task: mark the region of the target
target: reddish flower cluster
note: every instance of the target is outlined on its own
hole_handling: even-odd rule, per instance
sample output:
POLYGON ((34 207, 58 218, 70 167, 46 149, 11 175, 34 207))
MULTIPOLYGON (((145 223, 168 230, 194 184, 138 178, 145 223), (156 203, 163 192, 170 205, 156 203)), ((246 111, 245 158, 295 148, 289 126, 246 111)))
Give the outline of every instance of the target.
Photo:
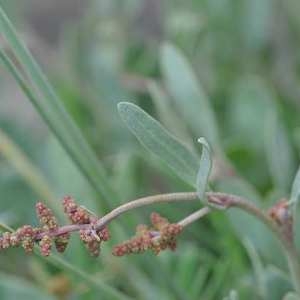
POLYGON ((0 250, 2 249, 6 249, 10 247, 17 247, 21 245, 24 249, 26 253, 32 253, 34 245, 34 238, 39 231, 39 229, 31 227, 30 225, 25 225, 21 227, 15 232, 14 233, 6 232, 3 233, 2 237, 0 237, 0 250))
POLYGON ((90 213, 89 213, 82 207, 77 205, 72 197, 68 196, 66 196, 65 198, 64 196, 63 203, 64 211, 67 215, 72 223, 75 224, 89 224, 90 222, 90 213))
POLYGON ((97 218, 89 213, 87 210, 82 207, 77 205, 71 197, 65 197, 63 200, 64 211, 68 216, 70 220, 73 224, 91 224, 91 228, 80 230, 80 238, 84 243, 91 255, 95 257, 99 256, 100 252, 100 245, 102 241, 107 241, 109 238, 109 232, 107 227, 105 227, 100 230, 96 230, 94 227, 97 221, 97 218))
POLYGON ((281 200, 274 205, 274 206, 269 209, 268 214, 273 220, 281 230, 285 237, 287 237, 291 242, 293 239, 293 216, 289 207, 289 204, 287 199, 281 199, 281 200))
MULTIPOLYGON (((29 254, 33 252, 35 242, 37 242, 40 248, 41 254, 44 256, 50 256, 53 243, 53 241, 58 252, 64 252, 68 244, 70 234, 67 232, 59 233, 60 228, 56 219, 51 209, 50 209, 39 201, 36 205, 36 214, 42 227, 34 228, 28 225, 24 225, 12 233, 6 231, 0 238, 0 250, 12 247, 22 246, 24 248, 25 252, 29 254)), ((86 224, 91 225, 86 229, 80 231, 80 237, 90 252, 94 256, 98 256, 100 252, 100 242, 109 240, 109 234, 107 226, 100 230, 94 228, 97 221, 96 217, 92 215, 83 208, 77 205, 72 197, 65 197, 63 200, 63 204, 64 210, 73 224, 83 225, 86 224)))
POLYGON ((117 256, 121 256, 136 253, 140 253, 149 250, 153 251, 155 254, 159 254, 163 250, 167 249, 176 250, 176 238, 182 230, 182 226, 175 224, 170 224, 168 220, 162 217, 157 213, 152 213, 151 218, 152 228, 145 225, 141 225, 137 226, 136 233, 134 237, 129 240, 122 243, 114 247, 113 251, 113 255, 117 256))
MULTIPOLYGON (((28 224, 21 227, 14 232, 5 232, 0 238, 0 250, 15 247, 22 246, 27 254, 33 253, 35 243, 38 243, 42 256, 49 256, 54 244, 58 252, 64 252, 68 244, 71 231, 79 231, 80 238, 92 256, 97 257, 100 253, 100 246, 102 242, 109 240, 110 236, 107 226, 99 228, 97 226, 99 219, 82 206, 77 205, 73 198, 69 197, 65 197, 62 202, 64 211, 73 225, 60 227, 51 209, 39 201, 36 205, 36 214, 41 226, 34 228, 28 224)), ((131 239, 113 248, 113 255, 118 256, 134 253, 138 253, 150 250, 157 254, 166 249, 176 250, 176 238, 182 230, 182 226, 177 224, 171 224, 167 219, 162 217, 157 213, 151 213, 151 220, 152 226, 141 225, 137 226, 136 235, 131 239)))

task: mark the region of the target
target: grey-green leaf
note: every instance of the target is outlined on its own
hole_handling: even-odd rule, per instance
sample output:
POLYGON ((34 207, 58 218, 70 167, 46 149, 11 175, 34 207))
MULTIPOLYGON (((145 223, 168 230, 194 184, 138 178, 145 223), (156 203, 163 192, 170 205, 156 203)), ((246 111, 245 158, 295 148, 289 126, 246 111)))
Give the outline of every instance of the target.
POLYGON ((291 292, 287 293, 284 297, 283 300, 300 300, 300 298, 296 293, 291 292))
POLYGON ((202 152, 200 160, 200 165, 197 176, 197 184, 196 182, 198 198, 204 201, 204 195, 205 191, 208 181, 212 165, 211 154, 211 152, 210 147, 207 141, 203 137, 198 139, 198 141, 202 146, 202 152))
POLYGON ((196 156, 163 127, 158 121, 153 118, 138 106, 127 102, 122 102, 118 104, 119 114, 127 126, 138 139, 142 145, 162 160, 181 178, 190 185, 195 186, 197 171, 198 160, 196 156))
POLYGON ((300 231, 299 227, 300 223, 300 219, 298 215, 299 213, 299 207, 300 189, 300 166, 299 168, 294 179, 291 190, 290 201, 291 207, 293 211, 294 218, 294 222, 295 226, 294 227, 295 243, 298 248, 300 247, 300 231))
POLYGON ((231 290, 228 296, 223 299, 224 300, 237 300, 239 299, 238 294, 235 290, 231 290))
POLYGON ((153 101, 159 115, 161 122, 174 133, 183 141, 189 146, 193 146, 192 140, 184 121, 178 114, 174 108, 168 96, 163 90, 158 83, 154 81, 150 81, 147 86, 150 95, 153 101))
POLYGON ((277 113, 275 109, 271 109, 269 114, 266 119, 266 139, 265 137, 266 145, 266 154, 271 175, 273 179, 275 185, 280 188, 282 192, 287 192, 293 175, 295 162, 294 155, 291 144, 288 138, 287 132, 281 123, 277 113))
POLYGON ((246 249, 251 262, 255 277, 255 282, 257 286, 258 294, 259 292, 261 299, 265 299, 267 295, 267 291, 266 282, 264 277, 264 273, 265 271, 262 262, 258 253, 255 247, 249 238, 244 238, 244 242, 243 243, 246 249))
POLYGON ((176 104, 176 105, 195 133, 201 132, 202 135, 206 137, 215 150, 219 150, 220 146, 219 135, 215 116, 210 104, 189 63, 181 51, 170 44, 164 44, 161 51, 161 62, 163 75, 167 88, 176 104))
POLYGON ((300 166, 299 168, 294 179, 292 186, 290 198, 290 203, 292 204, 296 204, 298 202, 300 194, 300 166))

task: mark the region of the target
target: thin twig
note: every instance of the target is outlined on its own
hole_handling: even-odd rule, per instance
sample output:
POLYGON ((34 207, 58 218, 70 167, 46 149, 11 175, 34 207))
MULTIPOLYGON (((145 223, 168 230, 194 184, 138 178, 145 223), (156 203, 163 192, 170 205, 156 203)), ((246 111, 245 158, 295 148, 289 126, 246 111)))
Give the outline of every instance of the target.
POLYGON ((53 237, 76 231, 87 229, 91 228, 91 226, 96 230, 100 230, 109 223, 116 218, 122 214, 139 207, 150 205, 158 203, 174 202, 187 201, 192 201, 198 199, 197 193, 193 192, 188 192, 184 193, 178 193, 162 194, 140 198, 126 203, 116 208, 110 212, 99 219, 97 223, 93 225, 87 224, 78 224, 62 226, 57 229, 50 232, 44 232, 37 235, 35 239, 40 240, 45 234, 49 235, 53 237))
POLYGON ((185 227, 198 220, 206 215, 212 211, 212 209, 208 207, 204 207, 188 216, 177 223, 177 224, 183 226, 181 227, 185 227))
POLYGON ((250 202, 243 198, 238 196, 228 194, 220 193, 209 192, 205 194, 207 195, 208 203, 214 206, 225 209, 233 207, 239 208, 244 211, 252 215, 258 219, 262 222, 273 232, 280 242, 283 248, 286 253, 290 270, 296 291, 300 294, 300 263, 298 254, 296 250, 292 241, 287 237, 283 235, 280 229, 272 219, 260 209, 250 202))

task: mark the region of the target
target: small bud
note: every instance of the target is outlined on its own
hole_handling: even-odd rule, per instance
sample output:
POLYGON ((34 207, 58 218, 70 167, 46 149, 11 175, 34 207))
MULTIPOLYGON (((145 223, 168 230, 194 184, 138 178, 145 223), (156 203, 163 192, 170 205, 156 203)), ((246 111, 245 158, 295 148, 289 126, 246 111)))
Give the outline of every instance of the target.
POLYGON ((17 232, 19 235, 22 241, 22 246, 27 254, 31 254, 33 252, 34 246, 34 237, 36 233, 36 229, 35 231, 30 225, 25 225, 23 226, 17 230, 17 232))
POLYGON ((40 249, 42 256, 46 256, 45 257, 50 255, 52 246, 52 240, 48 235, 44 235, 40 242, 39 243, 40 249))
POLYGON ((11 241, 10 243, 11 237, 11 233, 7 232, 4 232, 2 236, 2 248, 5 249, 9 248, 11 245, 11 241))
POLYGON ((32 238, 28 237, 27 237, 25 238, 24 238, 22 242, 22 246, 24 249, 27 255, 28 254, 32 254, 33 252, 34 246, 34 242, 32 238))
POLYGON ((136 229, 136 234, 133 238, 118 245, 114 247, 112 254, 116 256, 122 256, 127 254, 136 253, 140 253, 145 251, 149 249, 155 254, 159 254, 162 250, 169 249, 173 251, 176 249, 176 238, 182 230, 182 226, 175 224, 170 224, 167 219, 162 217, 156 213, 151 213, 151 222, 154 228, 150 228, 145 225, 138 225, 136 229))
POLYGON ((294 224, 293 216, 290 209, 289 205, 288 200, 284 199, 282 199, 272 207, 269 209, 268 214, 273 221, 277 224, 285 237, 292 242, 294 237, 293 230, 293 222, 294 224))
POLYGON ((153 225, 154 229, 160 230, 163 227, 169 223, 167 219, 160 216, 158 213, 154 212, 153 212, 150 217, 152 225, 153 225))
POLYGON ((57 220, 56 219, 51 209, 50 209, 41 202, 38 202, 36 205, 36 213, 39 220, 41 224, 45 230, 55 230, 58 226, 57 220))
POLYGON ((94 240, 90 242, 86 244, 85 244, 87 248, 91 255, 91 256, 96 257, 98 257, 100 253, 100 243, 97 241, 94 240))
POLYGON ((10 239, 10 245, 13 247, 18 247, 21 243, 21 239, 18 233, 19 232, 15 232, 11 234, 10 239))
POLYGON ((55 238, 55 245, 58 252, 63 253, 65 250, 67 246, 69 241, 70 235, 69 233, 65 233, 65 234, 59 236, 55 238))
POLYGON ((80 237, 80 238, 84 243, 88 243, 93 241, 94 240, 96 239, 92 236, 92 233, 90 229, 83 229, 85 230, 81 230, 79 231, 80 237))
POLYGON ((90 223, 90 216, 88 212, 83 208, 77 205, 72 197, 68 196, 66 197, 64 197, 63 202, 64 212, 66 213, 73 224, 86 224, 90 223))
POLYGON ((113 248, 112 254, 115 256, 116 256, 120 257, 130 253, 130 251, 128 247, 127 243, 123 243, 119 245, 118 245, 113 248))
POLYGON ((108 241, 110 238, 110 234, 108 228, 105 226, 104 228, 98 231, 97 232, 98 235, 102 242, 103 241, 108 241))

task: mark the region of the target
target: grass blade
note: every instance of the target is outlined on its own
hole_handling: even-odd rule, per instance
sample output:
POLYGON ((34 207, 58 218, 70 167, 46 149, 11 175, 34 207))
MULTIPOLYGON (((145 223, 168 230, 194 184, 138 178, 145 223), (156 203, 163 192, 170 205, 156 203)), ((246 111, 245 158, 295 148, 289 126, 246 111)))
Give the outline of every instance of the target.
POLYGON ((39 112, 50 128, 82 172, 97 191, 109 205, 109 199, 113 192, 107 180, 103 167, 99 162, 93 151, 87 143, 80 131, 67 112, 47 79, 23 42, 19 39, 15 30, 12 24, 0 6, 0 31, 11 47, 13 52, 23 69, 34 89, 28 84, 9 58, 8 58, 2 50, 0 57, 4 64, 12 74, 30 100, 39 112))
POLYGON ((42 198, 44 202, 52 208, 59 216, 63 213, 58 208, 58 202, 55 201, 55 197, 52 192, 46 180, 43 175, 31 162, 28 158, 16 144, 0 129, 0 152, 14 167, 21 175, 26 181, 33 190, 42 198))
POLYGON ((60 256, 53 254, 49 257, 48 261, 53 264, 68 270, 80 277, 86 282, 90 285, 96 288, 101 292, 103 296, 105 295, 107 296, 103 299, 122 300, 128 300, 132 299, 121 292, 107 284, 99 280, 98 280, 91 275, 73 265, 60 256))

